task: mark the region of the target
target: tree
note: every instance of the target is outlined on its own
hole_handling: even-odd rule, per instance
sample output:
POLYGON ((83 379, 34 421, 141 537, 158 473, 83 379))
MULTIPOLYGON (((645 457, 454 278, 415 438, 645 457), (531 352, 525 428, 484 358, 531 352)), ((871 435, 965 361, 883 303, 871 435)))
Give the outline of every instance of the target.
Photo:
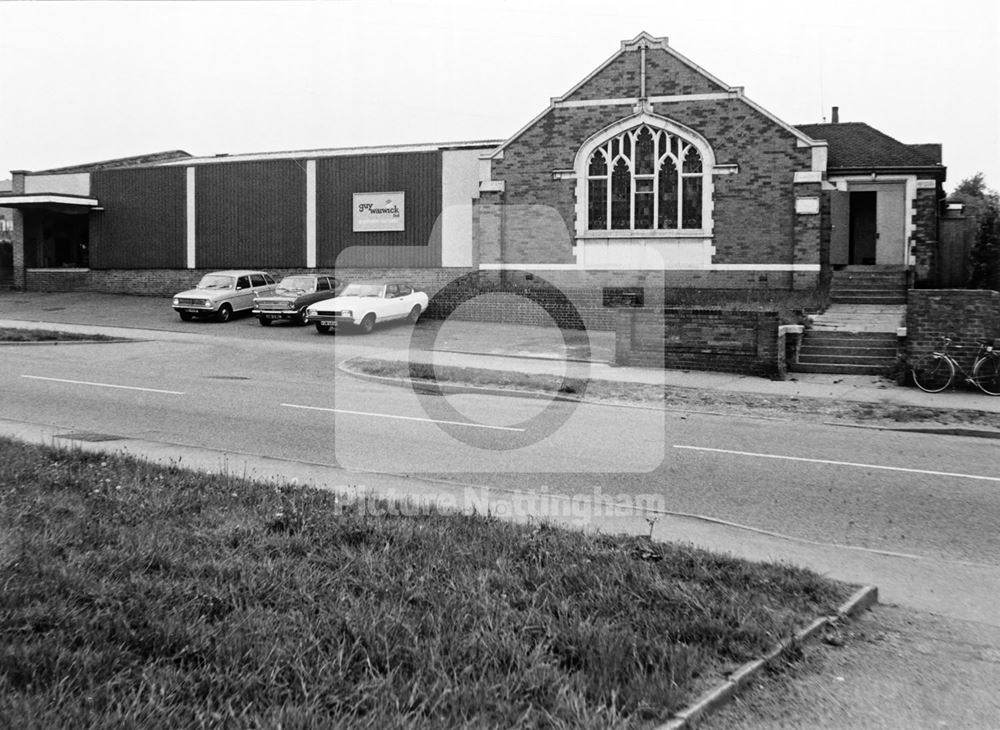
POLYGON ((994 190, 987 188, 983 173, 979 172, 974 175, 961 181, 956 188, 950 199, 962 202, 973 209, 973 213, 978 219, 975 241, 970 252, 971 273, 969 284, 970 288, 979 288, 1000 290, 1000 195, 994 190))

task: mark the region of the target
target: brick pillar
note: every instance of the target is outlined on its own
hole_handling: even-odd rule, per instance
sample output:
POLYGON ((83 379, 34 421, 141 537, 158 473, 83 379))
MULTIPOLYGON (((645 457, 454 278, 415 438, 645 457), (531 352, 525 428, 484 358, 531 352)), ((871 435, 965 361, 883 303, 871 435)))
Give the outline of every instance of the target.
POLYGON ((502 233, 503 197, 502 191, 481 191, 477 206, 477 217, 476 242, 477 254, 476 259, 480 264, 502 263, 502 252, 501 237, 502 233))
POLYGON ((938 243, 937 228, 938 192, 936 187, 919 187, 919 180, 913 204, 913 232, 909 243, 914 256, 914 271, 916 280, 925 284, 933 282, 937 279, 937 255, 938 243))
MULTIPOLYGON (((13 285, 14 289, 23 291, 26 287, 25 256, 25 248, 24 243, 25 235, 24 216, 20 210, 14 209, 13 214, 13 237, 12 242, 13 264, 13 285)), ((25 190, 25 180, 26 170, 12 170, 12 193, 24 195, 25 190)))
MULTIPOLYGON (((822 195, 820 182, 799 182, 794 185, 796 204, 794 231, 794 239, 791 264, 821 265, 821 232, 822 226, 821 203, 822 195)), ((792 276, 792 289, 806 289, 816 285, 820 272, 795 272, 792 276)))

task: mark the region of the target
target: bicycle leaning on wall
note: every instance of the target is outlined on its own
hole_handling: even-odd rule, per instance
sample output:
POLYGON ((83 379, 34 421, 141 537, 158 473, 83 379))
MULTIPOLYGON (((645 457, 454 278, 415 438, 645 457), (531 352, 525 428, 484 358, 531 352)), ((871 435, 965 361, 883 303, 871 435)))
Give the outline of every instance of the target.
MULTIPOLYGON (((953 383, 957 372, 960 372, 965 382, 976 386, 989 395, 1000 396, 1000 351, 994 348, 993 340, 977 340, 979 347, 970 375, 948 351, 952 345, 952 339, 943 336, 941 349, 924 355, 917 359, 910 368, 914 385, 927 393, 935 393, 943 391, 953 383)), ((957 344, 954 349, 961 349, 957 344)))

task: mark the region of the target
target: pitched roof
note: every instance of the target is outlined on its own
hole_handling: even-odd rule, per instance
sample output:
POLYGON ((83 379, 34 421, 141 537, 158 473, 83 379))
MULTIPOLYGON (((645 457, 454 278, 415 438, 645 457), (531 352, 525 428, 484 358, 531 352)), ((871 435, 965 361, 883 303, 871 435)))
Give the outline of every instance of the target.
POLYGON ((940 167, 940 158, 928 153, 930 145, 907 145, 862 122, 811 124, 797 125, 798 129, 814 139, 825 139, 828 143, 828 168, 929 168, 940 167))
POLYGON ((168 151, 88 163, 39 171, 32 171, 32 174, 60 174, 90 172, 94 171, 118 168, 143 166, 160 164, 167 161, 192 157, 189 153, 181 150, 168 151))

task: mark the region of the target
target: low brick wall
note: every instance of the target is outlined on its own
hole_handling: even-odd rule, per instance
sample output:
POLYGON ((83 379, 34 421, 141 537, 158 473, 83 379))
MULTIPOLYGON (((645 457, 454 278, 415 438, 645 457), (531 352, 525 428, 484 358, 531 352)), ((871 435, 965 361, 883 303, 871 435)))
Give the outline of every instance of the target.
POLYGON ((961 365, 970 371, 978 348, 976 339, 991 338, 1000 341, 1000 292, 988 290, 912 289, 908 291, 906 322, 907 334, 907 356, 910 361, 939 347, 942 336, 950 337, 954 343, 949 352, 954 355, 961 365))
POLYGON ((721 309, 667 308, 661 310, 645 309, 619 310, 616 323, 616 364, 739 373, 782 379, 786 376, 785 334, 780 329, 778 312, 744 312, 721 309))

